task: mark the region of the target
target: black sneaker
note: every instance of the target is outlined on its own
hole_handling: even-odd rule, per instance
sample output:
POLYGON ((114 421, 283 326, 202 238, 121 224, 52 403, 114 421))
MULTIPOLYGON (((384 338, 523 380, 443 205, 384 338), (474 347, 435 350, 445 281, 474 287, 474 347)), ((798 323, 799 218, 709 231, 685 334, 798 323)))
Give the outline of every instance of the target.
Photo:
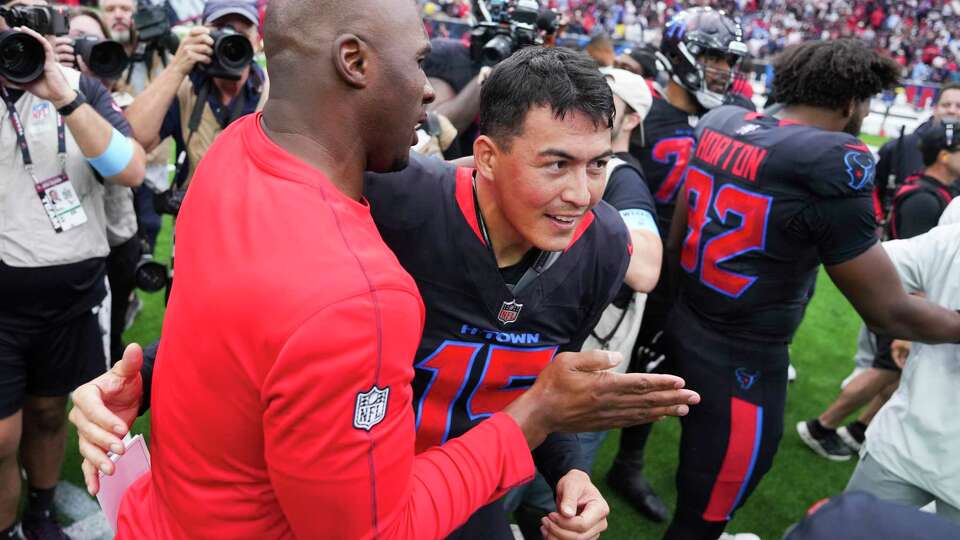
POLYGON ((842 441, 855 452, 859 452, 861 449, 865 439, 865 435, 864 430, 854 423, 847 426, 843 426, 837 429, 837 434, 842 441))
POLYGON ((21 531, 25 540, 71 540, 69 536, 65 534, 62 528, 50 510, 38 515, 24 515, 21 525, 21 531))
POLYGON ((846 461, 850 459, 852 454, 851 450, 840 438, 837 434, 836 430, 828 430, 814 424, 816 419, 804 422, 799 422, 796 426, 797 431, 802 441, 816 453, 825 458, 834 461, 846 461))
POLYGON ((613 490, 628 501, 633 507, 646 517, 655 522, 665 522, 669 517, 669 511, 661 499, 657 496, 652 487, 643 475, 642 470, 616 459, 607 476, 607 481, 613 490))

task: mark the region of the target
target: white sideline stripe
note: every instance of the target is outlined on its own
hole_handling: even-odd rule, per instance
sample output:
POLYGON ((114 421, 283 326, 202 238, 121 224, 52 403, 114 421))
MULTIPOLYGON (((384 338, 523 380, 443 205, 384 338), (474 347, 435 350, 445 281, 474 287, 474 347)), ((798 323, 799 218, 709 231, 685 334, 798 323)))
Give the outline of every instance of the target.
POLYGON ((83 489, 69 482, 63 481, 58 483, 55 495, 55 505, 59 511, 74 522, 64 530, 73 540, 111 540, 114 536, 113 532, 100 509, 99 504, 83 489))
POLYGON ((73 540, 113 540, 114 534, 102 512, 98 512, 93 514, 82 520, 75 522, 64 530, 73 540))
POLYGON ((73 521, 79 521, 93 514, 100 512, 99 504, 81 488, 71 483, 64 481, 60 481, 57 486, 54 503, 58 510, 73 521))

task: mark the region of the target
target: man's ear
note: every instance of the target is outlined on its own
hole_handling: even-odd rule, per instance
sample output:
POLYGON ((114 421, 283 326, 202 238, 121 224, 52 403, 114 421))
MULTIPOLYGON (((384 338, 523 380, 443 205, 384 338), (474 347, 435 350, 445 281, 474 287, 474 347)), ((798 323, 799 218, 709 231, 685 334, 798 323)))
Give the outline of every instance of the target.
POLYGON ((621 129, 624 131, 631 131, 635 129, 642 123, 643 119, 639 113, 633 112, 632 113, 625 115, 622 125, 621 129))
POLYGON ((496 168, 498 159, 501 151, 495 142, 489 137, 485 135, 481 135, 474 143, 474 166, 479 174, 484 177, 490 179, 494 179, 494 171, 496 168))
POLYGON ((362 39, 352 34, 344 34, 335 39, 333 45, 333 58, 336 70, 340 77, 349 85, 359 89, 366 88, 369 83, 370 49, 362 39))

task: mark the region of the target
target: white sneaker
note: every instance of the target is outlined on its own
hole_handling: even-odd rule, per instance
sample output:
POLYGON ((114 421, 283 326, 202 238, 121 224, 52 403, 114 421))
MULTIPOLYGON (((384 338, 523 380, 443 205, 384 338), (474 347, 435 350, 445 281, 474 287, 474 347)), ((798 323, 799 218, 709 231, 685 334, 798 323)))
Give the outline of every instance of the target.
POLYGON ((760 537, 752 533, 722 533, 718 540, 761 540, 760 537))
POLYGON ((795 381, 797 377, 797 372, 793 365, 792 364, 788 364, 788 383, 791 383, 795 381))

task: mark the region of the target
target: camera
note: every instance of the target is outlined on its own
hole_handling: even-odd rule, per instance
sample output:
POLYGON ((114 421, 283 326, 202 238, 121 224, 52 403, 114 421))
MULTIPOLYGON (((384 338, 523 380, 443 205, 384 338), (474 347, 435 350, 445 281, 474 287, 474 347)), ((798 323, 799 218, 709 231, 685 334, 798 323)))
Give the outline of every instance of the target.
POLYGON ((18 84, 24 84, 32 82, 42 76, 45 60, 45 53, 42 44, 26 33, 10 30, 0 31, 0 76, 9 81, 18 84))
POLYGON ((167 266, 154 260, 152 254, 144 252, 137 264, 135 272, 135 281, 136 287, 146 292, 152 293, 157 292, 163 289, 168 285, 169 279, 169 274, 167 266))
POLYGON ((153 195, 153 200, 154 208, 157 213, 163 215, 170 215, 176 217, 178 214, 187 190, 174 186, 167 190, 153 195))
MULTIPOLYGON (((42 44, 31 36, 15 30, 5 30, 0 33, 0 76, 16 84, 24 84, 32 82, 41 77, 46 57, 42 44)), ((17 6, 10 8, 0 7, 0 15, 9 27, 25 26, 43 35, 66 35, 69 31, 69 19, 66 12, 66 8, 46 6, 17 6)))
POLYGON ((7 25, 11 27, 25 26, 43 35, 50 35, 61 36, 69 33, 69 19, 67 8, 62 6, 27 6, 19 5, 11 8, 0 8, 0 14, 5 20, 7 25))
POLYGON ((174 55, 179 45, 179 38, 172 32, 171 25, 164 7, 145 5, 137 10, 132 17, 138 40, 153 48, 167 51, 174 55))
POLYGON ((121 44, 111 40, 102 40, 95 36, 85 35, 77 38, 72 42, 76 56, 81 57, 90 70, 99 78, 108 79, 118 79, 129 64, 129 58, 121 44))
POLYGON ((254 55, 253 48, 248 38, 230 26, 226 26, 209 33, 214 41, 212 59, 209 65, 197 64, 197 68, 205 72, 208 76, 222 79, 239 80, 245 68, 252 62, 254 55))
POLYGON ((524 47, 543 44, 540 34, 540 7, 537 0, 491 0, 487 2, 478 0, 476 7, 479 21, 471 31, 471 56, 474 61, 486 66, 493 66, 512 55, 516 51, 524 47))

